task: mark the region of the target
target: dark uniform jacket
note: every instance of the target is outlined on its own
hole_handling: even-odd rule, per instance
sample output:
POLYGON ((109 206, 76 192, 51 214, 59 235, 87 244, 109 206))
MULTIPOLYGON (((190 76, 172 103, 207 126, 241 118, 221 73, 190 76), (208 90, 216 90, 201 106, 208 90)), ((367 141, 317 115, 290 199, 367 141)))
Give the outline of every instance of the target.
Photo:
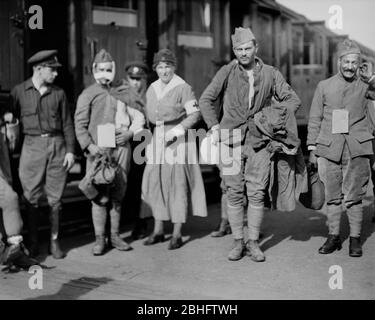
POLYGON ((64 135, 67 152, 74 153, 75 139, 72 117, 65 93, 62 89, 54 85, 50 85, 42 97, 30 78, 26 81, 16 86, 11 93, 11 106, 13 114, 19 119, 22 125, 23 134, 34 136, 48 133, 58 135, 64 135))
POLYGON ((298 109, 301 103, 300 100, 294 91, 287 83, 279 71, 275 68, 269 65, 264 64, 260 58, 255 57, 256 65, 254 68, 254 94, 252 106, 249 108, 249 79, 246 70, 235 60, 224 66, 218 71, 213 79, 203 93, 199 101, 199 105, 203 117, 209 129, 218 123, 218 117, 213 102, 223 93, 223 116, 220 123, 220 129, 231 129, 240 128, 244 139, 247 127, 253 116, 263 108, 270 105, 273 96, 280 102, 294 112, 298 109))
MULTIPOLYGON (((112 87, 108 89, 96 83, 95 83, 84 89, 78 98, 75 114, 75 127, 77 138, 82 150, 86 151, 87 147, 91 144, 97 144, 97 129, 98 125, 108 123, 115 123, 115 119, 117 100, 121 101, 131 108, 128 111, 140 108, 140 103, 138 97, 132 89, 128 87, 112 87)), ((142 114, 139 112, 142 117, 137 123, 144 121, 142 114)))

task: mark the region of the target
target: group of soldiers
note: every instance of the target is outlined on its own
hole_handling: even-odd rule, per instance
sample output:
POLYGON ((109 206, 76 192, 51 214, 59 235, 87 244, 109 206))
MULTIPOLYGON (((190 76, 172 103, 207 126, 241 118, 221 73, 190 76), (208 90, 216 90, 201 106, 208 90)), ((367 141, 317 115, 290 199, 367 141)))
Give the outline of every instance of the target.
MULTIPOLYGON (((96 239, 93 249, 94 256, 103 254, 107 245, 105 229, 108 214, 110 219, 110 234, 108 238, 112 246, 124 252, 133 249, 119 235, 120 220, 126 187, 130 185, 139 191, 145 164, 136 164, 132 159, 132 151, 138 144, 132 139, 145 128, 160 127, 157 111, 153 119, 152 108, 158 108, 161 97, 168 95, 168 85, 174 81, 193 97, 190 86, 174 74, 176 59, 170 51, 162 49, 154 57, 154 68, 161 80, 151 85, 146 96, 147 66, 140 61, 126 65, 127 78, 119 84, 114 84, 116 65, 110 54, 102 49, 95 57, 92 71, 95 82, 80 94, 73 119, 64 91, 53 84, 60 66, 55 49, 37 52, 27 61, 33 68, 33 76, 13 89, 8 110, 1 115, 0 201, 6 237, 0 244, 0 263, 11 263, 21 266, 36 264, 39 252, 38 225, 41 198, 45 195, 48 202, 51 227, 49 251, 55 259, 62 259, 65 255, 59 243, 59 220, 61 213, 61 200, 66 183, 67 175, 75 160, 75 137, 87 159, 87 172, 95 165, 97 159, 108 151, 99 144, 98 127, 107 123, 115 124, 115 146, 110 149, 109 156, 120 167, 112 184, 100 187, 100 198, 92 199, 92 218, 96 239), (22 132, 23 140, 19 171, 27 213, 29 240, 27 248, 23 245, 22 226, 18 197, 12 188, 8 151, 12 152, 19 141, 18 127, 22 132), (154 98, 151 86, 155 92, 155 106, 145 100, 149 97, 154 98)), ((257 55, 258 43, 251 29, 239 27, 232 36, 232 43, 235 59, 219 70, 201 96, 198 103, 189 98, 185 104, 185 118, 194 113, 195 123, 202 117, 207 126, 211 144, 234 149, 232 132, 236 129, 241 131, 241 156, 232 159, 240 170, 230 174, 224 174, 223 168, 228 159, 221 159, 219 165, 221 172, 223 195, 221 224, 211 236, 222 236, 233 233, 234 244, 228 255, 228 260, 235 261, 246 255, 256 262, 265 261, 265 256, 258 243, 270 184, 275 182, 272 170, 275 160, 280 174, 295 171, 300 148, 294 115, 302 102, 277 69, 264 63, 257 55), (244 230, 245 210, 247 217, 247 236, 244 230), (221 98, 219 112, 215 103, 221 98)), ((360 50, 353 40, 345 40, 338 48, 338 73, 319 83, 311 105, 307 141, 311 164, 318 166, 320 177, 325 186, 325 197, 329 235, 318 253, 327 254, 341 249, 340 222, 344 203, 348 214, 350 229, 349 255, 355 257, 362 256, 361 234, 363 215, 362 199, 366 193, 371 170, 370 158, 373 154, 373 137, 367 116, 369 100, 375 100, 375 78, 371 64, 362 63, 360 50)), ((153 214, 158 225, 145 244, 153 244, 164 238, 160 222, 167 219, 153 214)), ((286 180, 280 179, 278 190, 297 189, 291 174, 286 180)), ((140 216, 133 234, 135 238, 145 237, 145 222, 140 216)), ((166 141, 178 137, 177 128, 185 134, 184 125, 178 125, 166 133, 166 141)), ((169 246, 173 249, 181 246, 181 224, 178 222, 177 240, 169 246)), ((141 206, 141 195, 135 191, 132 201, 136 202, 137 212, 141 206)), ((294 208, 290 203, 296 199, 290 198, 282 205, 294 208)))

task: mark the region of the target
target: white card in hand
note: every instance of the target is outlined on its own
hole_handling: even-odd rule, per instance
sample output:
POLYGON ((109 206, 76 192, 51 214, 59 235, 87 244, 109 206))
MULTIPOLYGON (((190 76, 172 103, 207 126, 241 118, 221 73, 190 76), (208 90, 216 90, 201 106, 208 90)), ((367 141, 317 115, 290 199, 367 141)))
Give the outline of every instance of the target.
POLYGON ((340 133, 348 133, 349 129, 349 113, 347 110, 343 109, 337 109, 332 111, 332 132, 333 134, 340 133))
POLYGON ((97 126, 97 135, 98 145, 99 147, 114 148, 116 147, 115 132, 115 125, 110 123, 105 124, 97 126))

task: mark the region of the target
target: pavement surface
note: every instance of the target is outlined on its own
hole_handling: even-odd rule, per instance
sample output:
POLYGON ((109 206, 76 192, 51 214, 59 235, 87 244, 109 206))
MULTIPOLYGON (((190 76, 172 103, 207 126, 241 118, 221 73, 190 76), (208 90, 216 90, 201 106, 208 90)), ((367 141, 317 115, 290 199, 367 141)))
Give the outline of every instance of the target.
MULTIPOLYGON (((0 272, 0 299, 134 299, 138 300, 157 299, 237 299, 375 299, 375 223, 371 222, 374 209, 372 196, 367 196, 365 203, 363 238, 363 258, 352 258, 348 256, 348 223, 346 214, 342 220, 343 249, 327 256, 318 254, 318 249, 325 240, 327 230, 325 224, 326 219, 322 211, 309 210, 299 206, 292 214, 269 210, 265 215, 261 245, 266 255, 266 262, 256 263, 245 257, 236 262, 228 261, 227 255, 232 245, 231 235, 220 238, 212 238, 209 234, 218 224, 220 217, 220 203, 209 204, 209 218, 191 217, 183 228, 184 246, 178 250, 168 251, 168 241, 151 246, 144 246, 141 239, 131 243, 130 236, 131 226, 127 226, 121 236, 130 241, 134 250, 127 252, 121 252, 114 249, 99 257, 92 256, 91 251, 94 240, 91 228, 72 236, 65 236, 62 240, 63 248, 69 252, 64 260, 55 260, 50 256, 41 256, 42 263, 49 268, 43 269, 43 289, 30 289, 29 282, 33 274, 23 271, 14 273, 0 272)), ((166 230, 170 236, 172 228, 168 223, 166 230)))

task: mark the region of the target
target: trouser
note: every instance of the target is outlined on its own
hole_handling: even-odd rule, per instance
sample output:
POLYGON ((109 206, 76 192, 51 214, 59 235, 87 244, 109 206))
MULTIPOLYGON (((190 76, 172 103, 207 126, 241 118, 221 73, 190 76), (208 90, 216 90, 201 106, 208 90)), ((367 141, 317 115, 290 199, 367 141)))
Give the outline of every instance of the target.
POLYGON ((327 223, 330 234, 337 235, 340 233, 340 222, 342 211, 342 199, 346 207, 349 221, 350 233, 350 237, 359 237, 361 233, 363 216, 363 206, 362 202, 363 198, 366 194, 370 173, 369 158, 364 156, 351 158, 347 144, 345 144, 340 162, 335 162, 321 157, 319 164, 323 166, 321 178, 325 186, 325 195, 327 207, 327 223))
POLYGON ((8 150, 6 143, 4 134, 0 131, 0 208, 2 209, 3 221, 5 232, 8 237, 21 234, 23 223, 20 213, 18 196, 11 186, 11 173, 8 150))
POLYGON ((63 136, 48 137, 32 136, 26 135, 23 145, 21 155, 19 169, 19 174, 25 198, 32 206, 37 207, 45 191, 48 203, 52 207, 57 207, 61 206, 61 200, 66 183, 67 172, 63 165, 64 159, 66 152, 65 142, 63 136))
MULTIPOLYGON (((122 202, 127 188, 127 177, 130 169, 131 151, 130 145, 128 142, 125 147, 119 147, 112 151, 112 156, 119 166, 119 170, 116 175, 113 184, 106 186, 100 186, 99 192, 105 192, 108 196, 110 200, 109 204, 110 208, 111 233, 117 233, 119 232, 122 202)), ((105 233, 105 228, 107 217, 107 206, 101 206, 93 202, 92 203, 92 216, 95 234, 102 237, 105 233)), ((87 159, 87 170, 89 170, 95 158, 89 156, 87 159)))
MULTIPOLYGON (((129 172, 128 179, 128 183, 131 187, 126 189, 126 194, 123 200, 123 204, 126 205, 127 209, 131 209, 131 213, 133 218, 140 219, 141 196, 142 192, 142 180, 143 174, 145 167, 145 163, 138 163, 132 159, 131 164, 131 168, 129 172)), ((132 151, 133 150, 141 145, 142 142, 134 141, 131 144, 132 151)))
POLYGON ((16 235, 20 235, 22 231, 23 223, 20 213, 19 204, 19 200, 17 195, 5 179, 3 179, 0 172, 0 207, 2 210, 4 228, 6 233, 8 237, 16 235))
MULTIPOLYGON (((234 162, 238 162, 237 166, 240 170, 233 174, 229 175, 224 174, 222 175, 226 189, 228 205, 228 216, 234 238, 239 239, 243 238, 243 221, 244 217, 243 196, 246 188, 248 203, 247 215, 249 234, 249 239, 254 240, 258 239, 264 212, 264 201, 270 174, 270 163, 271 155, 265 148, 255 152, 251 146, 249 140, 249 133, 247 133, 241 152, 241 157, 234 157, 230 160, 234 162)), ((224 163, 229 163, 228 159, 223 159, 224 163)), ((235 152, 231 152, 228 154, 235 154, 235 152)))
MULTIPOLYGON (((371 177, 372 182, 373 186, 374 206, 375 204, 375 154, 370 157, 370 161, 371 177)), ((375 139, 373 140, 372 141, 373 147, 373 151, 375 151, 375 139)), ((375 209, 374 211, 374 216, 375 214, 375 209)))

